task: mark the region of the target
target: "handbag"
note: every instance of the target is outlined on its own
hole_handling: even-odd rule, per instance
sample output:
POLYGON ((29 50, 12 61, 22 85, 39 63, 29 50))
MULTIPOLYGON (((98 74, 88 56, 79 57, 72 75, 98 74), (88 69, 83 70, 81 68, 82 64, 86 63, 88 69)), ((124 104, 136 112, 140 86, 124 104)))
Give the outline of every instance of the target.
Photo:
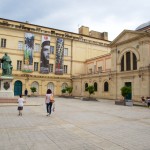
POLYGON ((50 102, 54 103, 54 101, 55 103, 54 98, 52 94, 50 97, 50 102))

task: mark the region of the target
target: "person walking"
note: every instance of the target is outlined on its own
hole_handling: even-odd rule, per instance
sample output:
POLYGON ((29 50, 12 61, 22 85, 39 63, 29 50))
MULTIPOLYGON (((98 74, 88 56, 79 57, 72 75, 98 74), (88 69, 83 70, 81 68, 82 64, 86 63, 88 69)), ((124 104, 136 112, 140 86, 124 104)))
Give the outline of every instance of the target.
POLYGON ((25 100, 28 95, 28 90, 26 88, 24 92, 25 98, 25 100))
POLYGON ((52 95, 52 91, 49 89, 48 89, 46 94, 45 101, 47 113, 47 116, 50 116, 51 113, 52 103, 50 99, 52 95))
POLYGON ((23 107, 23 103, 26 101, 22 98, 22 95, 20 95, 20 98, 18 100, 18 108, 19 114, 17 115, 22 116, 23 107))

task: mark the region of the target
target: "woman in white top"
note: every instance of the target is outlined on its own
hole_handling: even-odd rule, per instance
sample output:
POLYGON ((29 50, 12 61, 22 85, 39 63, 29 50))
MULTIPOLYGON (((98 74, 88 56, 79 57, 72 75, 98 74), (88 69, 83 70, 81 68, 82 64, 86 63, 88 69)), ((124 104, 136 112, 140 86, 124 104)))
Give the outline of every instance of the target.
POLYGON ((22 97, 22 95, 20 95, 20 98, 18 100, 18 106, 19 116, 22 116, 23 104, 25 101, 22 97))
POLYGON ((46 108, 47 112, 47 116, 49 116, 51 114, 52 102, 50 100, 51 94, 52 96, 52 91, 49 89, 48 88, 47 93, 45 99, 46 108))

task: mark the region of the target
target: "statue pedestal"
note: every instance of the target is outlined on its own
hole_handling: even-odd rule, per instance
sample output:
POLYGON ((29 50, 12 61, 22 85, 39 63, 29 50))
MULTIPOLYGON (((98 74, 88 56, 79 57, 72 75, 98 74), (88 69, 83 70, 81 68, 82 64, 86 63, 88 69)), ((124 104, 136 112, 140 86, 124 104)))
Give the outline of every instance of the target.
POLYGON ((11 76, 1 76, 0 79, 0 98, 13 98, 14 97, 14 93, 12 89, 12 83, 13 77, 11 76))

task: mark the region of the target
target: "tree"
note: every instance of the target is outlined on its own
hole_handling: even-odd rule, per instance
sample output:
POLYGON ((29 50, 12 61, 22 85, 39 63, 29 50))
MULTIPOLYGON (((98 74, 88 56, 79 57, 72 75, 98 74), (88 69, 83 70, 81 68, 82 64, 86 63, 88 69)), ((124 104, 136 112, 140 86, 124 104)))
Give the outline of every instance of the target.
POLYGON ((66 91, 70 94, 69 95, 72 93, 73 87, 66 87, 66 91))
POLYGON ((65 88, 61 90, 62 93, 66 93, 66 89, 65 88))
POLYGON ((35 91, 36 93, 36 87, 32 87, 30 88, 33 94, 34 94, 35 91))
POLYGON ((86 89, 86 91, 90 92, 89 93, 89 98, 91 94, 94 94, 95 90, 94 86, 92 84, 90 87, 89 85, 86 89))
POLYGON ((131 94, 131 87, 125 86, 124 85, 121 89, 121 94, 124 98, 125 101, 125 97, 129 94, 131 94))

